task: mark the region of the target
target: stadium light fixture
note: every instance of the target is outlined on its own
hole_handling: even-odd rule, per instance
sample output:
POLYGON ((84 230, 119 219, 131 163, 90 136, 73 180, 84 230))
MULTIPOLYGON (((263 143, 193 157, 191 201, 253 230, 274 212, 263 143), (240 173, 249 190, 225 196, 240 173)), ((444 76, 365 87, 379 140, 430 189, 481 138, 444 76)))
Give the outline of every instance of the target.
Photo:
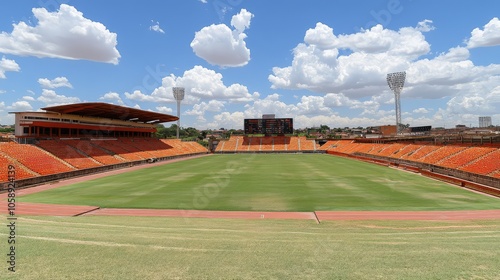
POLYGON ((396 121, 396 124, 397 134, 401 133, 401 105, 400 96, 404 86, 406 76, 406 72, 394 72, 396 73, 391 73, 387 74, 387 82, 391 90, 394 92, 395 96, 396 121))
POLYGON ((172 89, 174 97, 177 102, 177 118, 178 116, 177 125, 177 133, 176 135, 178 140, 179 138, 180 119, 180 106, 181 102, 184 98, 185 91, 184 87, 173 87, 172 89))

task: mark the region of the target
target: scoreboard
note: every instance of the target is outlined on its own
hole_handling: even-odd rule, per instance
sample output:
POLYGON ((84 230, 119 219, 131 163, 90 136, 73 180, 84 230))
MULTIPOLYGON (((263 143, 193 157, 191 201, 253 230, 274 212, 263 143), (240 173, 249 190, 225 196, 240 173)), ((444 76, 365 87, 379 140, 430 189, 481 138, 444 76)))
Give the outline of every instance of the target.
POLYGON ((270 119, 244 119, 244 128, 245 134, 255 134, 276 135, 293 134, 293 118, 272 118, 270 119))

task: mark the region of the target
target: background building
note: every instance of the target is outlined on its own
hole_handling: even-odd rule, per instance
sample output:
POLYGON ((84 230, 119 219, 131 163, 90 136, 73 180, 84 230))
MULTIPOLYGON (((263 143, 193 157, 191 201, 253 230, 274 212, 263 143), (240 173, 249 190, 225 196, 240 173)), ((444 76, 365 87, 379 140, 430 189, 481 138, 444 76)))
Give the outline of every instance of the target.
POLYGON ((489 116, 485 116, 487 117, 479 117, 479 126, 480 128, 489 127, 492 125, 491 117, 489 116))

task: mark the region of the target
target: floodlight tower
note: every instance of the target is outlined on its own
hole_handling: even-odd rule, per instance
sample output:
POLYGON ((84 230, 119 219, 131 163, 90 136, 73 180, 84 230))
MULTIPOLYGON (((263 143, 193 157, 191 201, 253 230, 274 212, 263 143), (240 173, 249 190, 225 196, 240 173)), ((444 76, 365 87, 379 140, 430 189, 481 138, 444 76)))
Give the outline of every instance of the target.
POLYGON ((395 96, 396 119, 396 125, 397 133, 398 135, 401 131, 401 106, 400 95, 404 86, 405 79, 406 77, 406 73, 404 72, 394 72, 396 73, 391 73, 387 74, 387 82, 391 90, 394 92, 395 96))
POLYGON ((174 87, 172 88, 174 97, 176 99, 177 103, 177 118, 178 116, 177 125, 177 132, 176 135, 178 140, 179 138, 180 119, 180 106, 181 102, 184 98, 185 89, 182 87, 174 87))

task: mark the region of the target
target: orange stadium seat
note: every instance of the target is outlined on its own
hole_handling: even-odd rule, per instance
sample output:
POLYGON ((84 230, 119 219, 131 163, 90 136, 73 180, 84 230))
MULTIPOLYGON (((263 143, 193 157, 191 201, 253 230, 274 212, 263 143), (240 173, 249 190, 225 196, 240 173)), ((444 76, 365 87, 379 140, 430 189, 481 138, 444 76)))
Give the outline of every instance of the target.
POLYGON ((261 145, 261 137, 248 137, 249 145, 249 151, 260 151, 261 145))
POLYGON ((438 149, 434 150, 421 158, 416 160, 418 161, 431 164, 436 164, 440 161, 446 158, 456 154, 466 149, 466 147, 450 145, 451 146, 440 146, 438 149))
POLYGON ((123 162, 123 160, 118 159, 96 145, 94 145, 88 140, 65 140, 64 143, 73 147, 79 151, 82 152, 88 156, 105 165, 115 164, 123 162))
POLYGON ((274 137, 274 150, 277 151, 286 151, 287 149, 287 144, 289 141, 289 137, 281 136, 276 136, 278 137, 274 137))
POLYGON ((315 140, 309 140, 304 136, 300 136, 299 139, 300 151, 314 151, 315 149, 315 140))
POLYGON ((128 161, 135 161, 144 159, 144 158, 127 149, 122 145, 120 141, 116 140, 100 140, 96 141, 92 141, 97 145, 102 148, 107 150, 123 158, 128 161))
POLYGON ((472 162, 478 159, 487 154, 497 150, 496 148, 482 147, 470 147, 463 150, 463 151, 452 156, 439 162, 438 161, 438 165, 451 168, 457 168, 463 166, 472 162))
POLYGON ((65 172, 70 171, 74 169, 65 164, 60 160, 37 147, 29 144, 19 144, 12 142, 7 143, 2 143, 0 146, 0 151, 11 157, 15 159, 26 167, 35 172, 41 175, 46 175, 65 172))
MULTIPOLYGON (((1 173, 0 171, 0 182, 7 182, 9 177, 8 174, 8 166, 11 165, 15 167, 13 177, 16 180, 34 177, 36 176, 35 174, 31 172, 25 167, 20 164, 15 160, 10 158, 6 155, 2 154, 2 152, 0 152, 0 167, 2 171, 1 173)), ((0 143, 1 146, 4 143, 0 143)))
POLYGON ((402 149, 407 146, 407 144, 395 143, 391 144, 385 144, 377 155, 382 156, 388 157, 392 157, 402 149))
POLYGON ((102 166, 102 164, 87 156, 78 152, 72 147, 64 143, 64 141, 54 140, 41 140, 37 145, 47 151, 78 169, 83 169, 95 167, 102 166))
POLYGON ((288 150, 291 151, 299 151, 299 142, 298 137, 292 136, 294 137, 290 137, 290 142, 288 146, 288 150))
POLYGON ((261 144, 261 151, 273 151, 273 138, 271 137, 262 137, 261 144))
POLYGON ((236 151, 237 145, 241 138, 242 141, 242 136, 231 136, 228 140, 224 141, 223 149, 222 151, 228 152, 232 152, 236 151))
POLYGON ((487 154, 468 164, 458 169, 461 170, 479 174, 486 175, 500 171, 500 149, 496 149, 496 150, 487 154))
POLYGON ((413 152, 402 156, 401 158, 413 161, 417 161, 421 158, 440 148, 442 146, 430 145, 421 145, 418 149, 413 152))
POLYGON ((411 154, 421 147, 421 145, 411 144, 409 144, 399 150, 398 152, 394 153, 392 157, 397 158, 401 158, 409 154, 411 154))
POLYGON ((246 137, 243 137, 241 141, 238 142, 237 151, 247 151, 249 150, 250 138, 245 136, 246 137))
POLYGON ((329 140, 320 147, 319 150, 324 150, 326 151, 330 149, 334 146, 336 146, 336 144, 340 141, 336 140, 329 140))

